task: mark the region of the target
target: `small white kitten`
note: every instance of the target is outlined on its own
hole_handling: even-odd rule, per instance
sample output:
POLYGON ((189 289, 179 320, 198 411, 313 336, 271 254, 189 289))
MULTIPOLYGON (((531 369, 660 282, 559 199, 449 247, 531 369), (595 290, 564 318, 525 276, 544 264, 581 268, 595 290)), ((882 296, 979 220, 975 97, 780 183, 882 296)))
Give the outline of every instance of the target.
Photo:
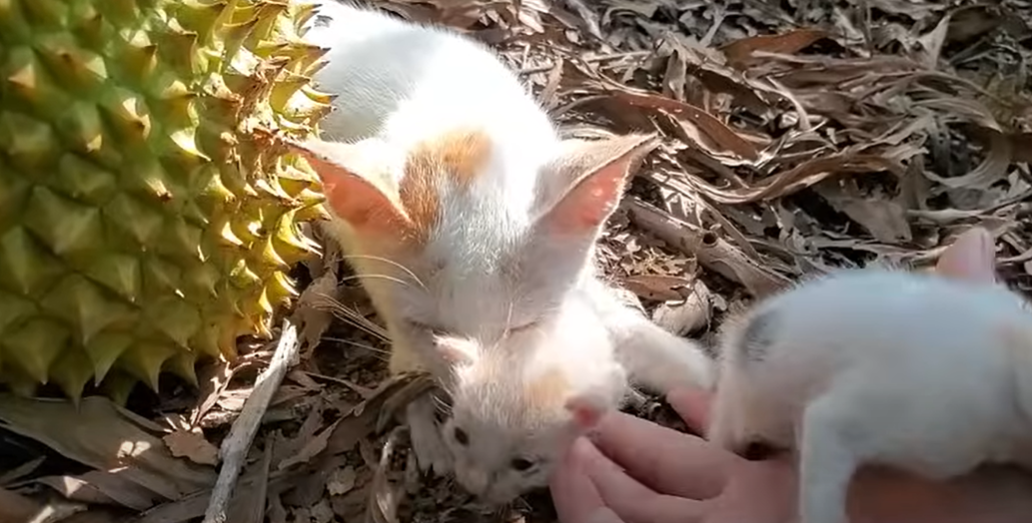
POLYGON ((798 451, 801 474, 800 511, 802 523, 847 523, 846 495, 853 474, 863 464, 889 465, 936 480, 960 476, 989 461, 1032 465, 1032 314, 1024 300, 1000 284, 991 283, 992 263, 972 249, 991 248, 991 236, 979 228, 962 236, 944 255, 938 275, 869 269, 840 272, 802 285, 760 303, 724 332, 718 384, 708 439, 742 455, 754 443, 798 451))

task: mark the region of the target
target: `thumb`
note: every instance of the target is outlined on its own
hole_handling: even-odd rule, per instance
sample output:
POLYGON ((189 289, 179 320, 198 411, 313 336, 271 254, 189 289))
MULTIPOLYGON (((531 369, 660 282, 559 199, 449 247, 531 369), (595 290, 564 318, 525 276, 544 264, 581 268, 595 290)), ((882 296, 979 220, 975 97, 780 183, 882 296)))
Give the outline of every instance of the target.
POLYGON ((585 438, 579 437, 573 443, 562 460, 558 464, 550 479, 549 486, 559 521, 563 523, 621 523, 620 518, 606 506, 598 490, 584 469, 583 463, 591 445, 585 438))

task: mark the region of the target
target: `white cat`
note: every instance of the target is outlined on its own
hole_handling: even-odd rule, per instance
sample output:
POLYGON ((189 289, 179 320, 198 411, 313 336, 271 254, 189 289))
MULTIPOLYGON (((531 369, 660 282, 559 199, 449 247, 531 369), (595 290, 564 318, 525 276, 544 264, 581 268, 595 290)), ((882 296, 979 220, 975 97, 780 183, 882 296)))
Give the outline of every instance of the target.
MULTIPOLYGON (((662 393, 677 385, 710 385, 710 362, 695 344, 669 334, 626 306, 598 278, 593 267, 595 243, 604 223, 618 204, 632 168, 658 141, 651 135, 618 136, 596 141, 561 140, 550 119, 510 69, 487 47, 448 29, 405 22, 382 13, 324 1, 309 40, 328 49, 327 64, 315 78, 320 90, 335 94, 334 111, 322 122, 323 139, 295 145, 322 178, 333 220, 328 229, 344 248, 392 337, 391 371, 428 369, 450 387, 455 361, 443 355, 435 339, 459 339, 482 348, 482 353, 498 350, 513 336, 552 325, 572 291, 588 296, 633 380, 662 393)), ((434 404, 428 398, 411 403, 406 413, 420 467, 447 472, 452 459, 434 422, 434 404)), ((468 375, 509 371, 486 363, 489 358, 474 361, 468 375)), ((510 351, 514 359, 537 360, 545 351, 510 351)), ((519 361, 531 368, 537 361, 519 361)))
POLYGON ((847 523, 846 494, 855 469, 864 464, 895 466, 934 480, 959 476, 986 462, 1008 462, 1032 466, 1032 314, 1024 300, 1003 286, 991 282, 991 262, 970 250, 991 247, 991 237, 979 228, 961 237, 944 255, 937 275, 870 269, 845 271, 811 281, 760 303, 728 328, 723 337, 720 372, 708 439, 743 455, 752 443, 798 452, 801 473, 800 511, 802 523, 847 523))

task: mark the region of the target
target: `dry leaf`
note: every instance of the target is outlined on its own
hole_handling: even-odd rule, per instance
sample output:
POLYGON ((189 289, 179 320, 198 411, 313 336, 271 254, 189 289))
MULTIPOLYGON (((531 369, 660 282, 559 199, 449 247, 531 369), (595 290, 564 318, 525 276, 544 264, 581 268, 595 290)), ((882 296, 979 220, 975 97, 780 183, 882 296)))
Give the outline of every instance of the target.
POLYGON ((702 281, 694 281, 691 286, 691 293, 680 302, 669 302, 661 304, 654 312, 652 318, 655 323, 675 335, 684 336, 709 325, 712 317, 712 307, 709 290, 702 281))
POLYGON ((33 500, 12 491, 0 487, 0 523, 24 523, 31 520, 29 519, 36 514, 41 507, 33 500))
POLYGON ((677 300, 683 298, 691 292, 685 289, 693 282, 693 278, 661 275, 633 275, 625 278, 620 282, 623 287, 633 292, 638 296, 647 300, 660 301, 677 300))
POLYGON ((751 60, 753 51, 762 50, 773 53, 786 54, 794 54, 807 47, 817 41, 828 36, 825 31, 814 29, 800 29, 786 33, 777 35, 762 35, 741 39, 726 45, 720 49, 727 55, 728 64, 734 67, 742 67, 751 60))
POLYGON ((180 429, 162 438, 174 457, 185 457, 196 463, 204 465, 216 465, 218 461, 218 448, 206 440, 203 433, 199 430, 184 430, 180 429))
POLYGON ((354 488, 357 480, 357 474, 354 467, 349 466, 336 469, 331 476, 327 484, 327 490, 331 496, 337 496, 345 494, 354 488))
POLYGON ((98 396, 90 396, 82 399, 77 409, 71 402, 41 399, 31 400, 3 394, 0 398, 0 417, 6 429, 38 441, 67 457, 103 471, 115 473, 168 499, 177 499, 194 491, 211 487, 215 479, 214 471, 171 456, 161 439, 119 410, 108 399, 98 396))
POLYGON ((152 507, 161 500, 155 493, 129 480, 117 472, 95 471, 87 472, 77 477, 67 476, 50 476, 41 478, 36 481, 48 486, 69 500, 92 504, 118 505, 139 511, 143 511, 152 507))

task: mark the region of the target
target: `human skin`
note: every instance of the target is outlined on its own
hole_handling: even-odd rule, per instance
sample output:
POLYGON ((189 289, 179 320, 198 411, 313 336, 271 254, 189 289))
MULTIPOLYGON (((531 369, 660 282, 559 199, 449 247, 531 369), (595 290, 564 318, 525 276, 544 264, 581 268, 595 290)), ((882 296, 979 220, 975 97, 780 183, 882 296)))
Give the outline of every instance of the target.
MULTIPOLYGON (((798 475, 791 458, 783 457, 751 462, 693 435, 683 433, 616 411, 603 418, 589 439, 580 437, 571 447, 550 481, 550 490, 562 523, 787 523, 797 521, 798 475)), ((1018 523, 1032 520, 1032 474, 1009 467, 984 467, 971 474, 945 482, 936 482, 884 468, 867 467, 858 471, 851 486, 847 509, 852 523, 1018 523)), ((944 276, 972 279, 990 284, 995 281, 993 241, 987 230, 975 228, 962 235, 941 256, 935 270, 944 276)), ((709 397, 699 390, 672 390, 667 399, 688 425, 705 434, 709 397)))
MULTIPOLYGON (((551 490, 561 523, 788 523, 796 520, 797 470, 786 457, 752 462, 723 450, 694 435, 679 432, 627 414, 615 413, 606 416, 590 439, 580 438, 572 447, 551 480, 551 490)), ((971 475, 947 482, 934 482, 886 469, 862 469, 853 481, 848 508, 852 523, 1016 523, 1029 521, 1032 510, 1032 475, 1011 468, 984 468, 971 475)), ((681 390, 670 393, 668 400, 690 427, 704 427, 708 398, 700 391, 681 390)))

